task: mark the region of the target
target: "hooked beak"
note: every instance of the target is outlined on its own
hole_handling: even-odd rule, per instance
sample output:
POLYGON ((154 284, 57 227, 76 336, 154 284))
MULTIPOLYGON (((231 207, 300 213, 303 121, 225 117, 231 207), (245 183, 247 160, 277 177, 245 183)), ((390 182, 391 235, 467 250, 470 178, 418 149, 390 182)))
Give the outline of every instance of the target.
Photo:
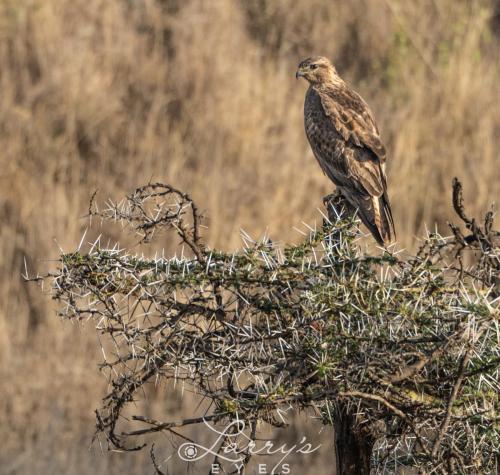
POLYGON ((304 76, 304 74, 300 69, 296 71, 296 79, 300 79, 299 78, 304 76))

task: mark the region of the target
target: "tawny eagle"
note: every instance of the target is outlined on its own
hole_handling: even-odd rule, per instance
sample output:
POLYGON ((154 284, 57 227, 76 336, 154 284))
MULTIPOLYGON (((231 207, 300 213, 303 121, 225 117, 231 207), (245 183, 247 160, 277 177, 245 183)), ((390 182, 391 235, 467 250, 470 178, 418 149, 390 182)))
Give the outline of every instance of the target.
POLYGON ((314 154, 324 172, 334 183, 349 203, 358 210, 358 215, 380 245, 387 245, 395 239, 395 229, 387 189, 387 182, 385 170, 386 152, 381 140, 372 114, 367 104, 338 74, 331 62, 325 57, 318 56, 306 59, 300 63, 296 74, 297 78, 302 77, 310 83, 305 97, 304 112, 305 131, 314 154))

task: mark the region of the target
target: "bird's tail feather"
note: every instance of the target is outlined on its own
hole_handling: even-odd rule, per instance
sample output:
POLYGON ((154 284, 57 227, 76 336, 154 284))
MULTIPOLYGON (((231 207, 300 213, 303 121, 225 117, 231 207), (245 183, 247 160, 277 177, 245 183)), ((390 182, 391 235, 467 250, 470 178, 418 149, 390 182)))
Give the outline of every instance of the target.
POLYGON ((382 196, 378 197, 367 195, 361 195, 357 193, 350 193, 346 196, 353 206, 358 209, 358 215, 363 223, 369 230, 379 244, 383 246, 389 244, 395 240, 396 234, 389 199, 386 191, 382 196))

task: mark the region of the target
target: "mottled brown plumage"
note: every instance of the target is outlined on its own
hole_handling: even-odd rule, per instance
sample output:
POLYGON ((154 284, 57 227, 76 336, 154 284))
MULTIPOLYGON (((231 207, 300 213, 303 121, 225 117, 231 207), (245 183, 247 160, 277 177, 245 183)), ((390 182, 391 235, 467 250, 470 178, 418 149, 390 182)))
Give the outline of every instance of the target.
POLYGON ((340 78, 330 61, 323 57, 312 57, 301 62, 295 76, 305 78, 309 83, 309 88, 306 94, 304 109, 304 119, 306 134, 314 154, 324 172, 336 185, 348 201, 356 208, 362 221, 368 228, 379 244, 386 245, 395 240, 395 230, 388 196, 385 169, 386 152, 379 136, 379 132, 369 108, 365 101, 340 78))

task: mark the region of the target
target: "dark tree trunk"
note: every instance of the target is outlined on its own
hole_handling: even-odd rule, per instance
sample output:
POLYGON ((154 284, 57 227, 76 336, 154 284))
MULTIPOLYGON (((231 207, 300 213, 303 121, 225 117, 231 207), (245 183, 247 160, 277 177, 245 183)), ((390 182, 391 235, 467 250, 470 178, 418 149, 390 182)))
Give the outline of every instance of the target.
MULTIPOLYGON (((349 412, 346 405, 339 403, 336 409, 336 414, 334 420, 336 459, 336 475, 370 475, 370 463, 374 440, 369 431, 365 428, 356 426, 356 417, 349 412)), ((333 193, 324 197, 323 201, 326 208, 330 223, 323 223, 328 226, 339 218, 345 219, 355 214, 356 210, 349 204, 338 190, 333 193)), ((330 239, 338 239, 333 228, 330 239)))
POLYGON ((356 417, 347 413, 345 405, 338 405, 334 421, 336 455, 337 461, 336 465, 337 469, 336 475, 370 475, 370 462, 374 441, 369 431, 360 427, 356 428, 356 417))

